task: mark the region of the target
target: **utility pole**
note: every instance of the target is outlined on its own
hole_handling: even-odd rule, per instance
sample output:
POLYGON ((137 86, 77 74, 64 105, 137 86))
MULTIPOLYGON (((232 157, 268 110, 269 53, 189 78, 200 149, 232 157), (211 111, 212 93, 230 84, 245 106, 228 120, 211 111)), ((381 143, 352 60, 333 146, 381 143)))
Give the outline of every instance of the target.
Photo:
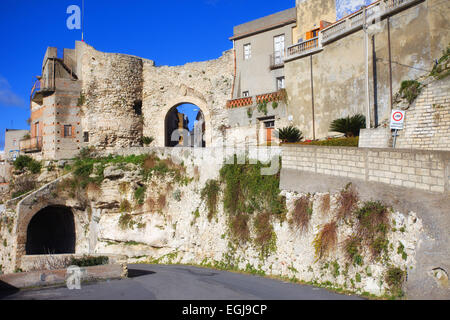
POLYGON ((81 39, 83 43, 84 41, 84 32, 83 34, 84 28, 84 0, 82 0, 82 15, 81 30, 81 39))
POLYGON ((387 19, 387 23, 388 41, 388 49, 389 69, 389 79, 390 99, 390 109, 392 112, 393 106, 393 102, 392 75, 392 65, 391 48, 390 29, 390 18, 388 15, 387 19))
POLYGON ((365 80, 366 108, 367 108, 366 113, 366 128, 370 128, 371 119, 370 110, 369 84, 369 65, 368 61, 369 57, 368 35, 367 12, 367 8, 365 5, 363 8, 363 26, 364 48, 365 54, 364 52, 365 62, 365 80))

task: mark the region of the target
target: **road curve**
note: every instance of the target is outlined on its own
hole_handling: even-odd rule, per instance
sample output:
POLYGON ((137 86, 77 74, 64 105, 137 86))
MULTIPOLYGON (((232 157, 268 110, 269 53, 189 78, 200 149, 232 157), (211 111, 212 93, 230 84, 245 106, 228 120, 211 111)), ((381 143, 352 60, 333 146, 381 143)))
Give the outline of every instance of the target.
POLYGON ((64 287, 33 290, 25 290, 3 296, 3 299, 12 300, 346 300, 361 299, 360 297, 337 294, 324 289, 256 276, 181 265, 150 265, 138 264, 129 266, 129 279, 113 280, 82 285, 82 290, 70 290, 64 287))

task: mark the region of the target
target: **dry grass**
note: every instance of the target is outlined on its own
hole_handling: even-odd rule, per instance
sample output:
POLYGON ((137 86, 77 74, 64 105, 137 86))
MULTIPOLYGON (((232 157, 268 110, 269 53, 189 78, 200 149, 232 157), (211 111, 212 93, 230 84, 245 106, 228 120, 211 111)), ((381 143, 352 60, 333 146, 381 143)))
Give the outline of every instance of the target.
POLYGON ((242 243, 243 243, 247 242, 250 238, 250 232, 248 224, 249 217, 245 214, 235 214, 231 219, 230 226, 233 237, 242 243))
POLYGON ((71 258, 72 257, 66 257, 56 256, 50 253, 46 254, 48 255, 44 255, 36 259, 33 263, 33 265, 30 271, 56 270, 64 269, 70 266, 71 258))
POLYGON ((150 170, 148 169, 154 168, 157 162, 157 161, 154 155, 149 155, 144 161, 144 162, 143 166, 145 170, 150 170))
POLYGON ((359 254, 361 242, 361 239, 355 236, 350 236, 342 242, 342 247, 344 251, 344 256, 348 263, 354 263, 356 258, 359 254))
POLYGON ((200 176, 199 168, 198 166, 194 166, 194 178, 197 182, 199 180, 200 176))
POLYGON ((345 189, 341 191, 337 199, 338 207, 336 214, 337 219, 345 219, 351 216, 352 212, 356 209, 359 197, 357 192, 354 188, 352 184, 348 184, 345 189))
POLYGON ((273 228, 270 222, 270 213, 266 212, 258 214, 255 218, 254 223, 256 231, 256 235, 255 242, 258 246, 262 247, 270 241, 272 236, 273 228))
POLYGON ((326 194, 321 198, 320 211, 324 214, 328 214, 330 210, 330 194, 326 194))
POLYGON ((129 183, 127 182, 121 182, 119 185, 119 192, 122 194, 126 194, 124 193, 128 192, 129 188, 129 183))
POLYGON ((290 223, 293 224, 299 228, 303 231, 307 230, 309 226, 309 222, 311 218, 312 214, 312 204, 309 196, 302 196, 302 197, 296 200, 290 223))
POLYGON ((157 202, 157 206, 158 210, 162 211, 165 207, 166 207, 167 203, 166 195, 164 194, 160 194, 158 197, 157 202))
POLYGON ((155 211, 157 207, 156 202, 153 198, 149 197, 146 201, 147 206, 149 211, 155 211))
POLYGON ((336 221, 332 221, 332 222, 325 224, 316 236, 314 243, 316 258, 321 258, 328 254, 332 250, 336 249, 337 239, 337 225, 336 221))

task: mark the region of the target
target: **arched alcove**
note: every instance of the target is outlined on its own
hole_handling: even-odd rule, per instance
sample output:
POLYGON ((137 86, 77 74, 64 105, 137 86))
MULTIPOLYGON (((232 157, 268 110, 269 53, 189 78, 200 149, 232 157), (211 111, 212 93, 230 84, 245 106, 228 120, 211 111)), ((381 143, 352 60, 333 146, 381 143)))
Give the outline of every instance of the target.
POLYGON ((27 233, 25 250, 27 255, 54 254, 68 254, 75 253, 75 246, 76 240, 74 216, 70 208, 63 206, 48 206, 37 212, 30 221, 27 227, 27 233))

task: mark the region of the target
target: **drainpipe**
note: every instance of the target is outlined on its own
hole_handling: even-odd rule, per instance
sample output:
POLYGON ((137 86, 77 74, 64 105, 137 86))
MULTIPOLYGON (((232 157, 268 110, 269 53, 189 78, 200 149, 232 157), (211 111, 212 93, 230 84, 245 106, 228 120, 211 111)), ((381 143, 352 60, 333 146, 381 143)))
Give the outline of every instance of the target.
POLYGON ((387 19, 387 23, 388 41, 388 50, 389 70, 389 79, 390 99, 390 110, 392 111, 393 106, 393 102, 392 83, 392 67, 391 50, 390 31, 390 18, 388 15, 387 19))
POLYGON ((236 76, 236 55, 235 44, 235 40, 233 40, 233 46, 234 62, 234 71, 233 80, 231 96, 231 100, 232 100, 234 96, 234 92, 236 76))
POLYGON ((363 21, 364 41, 364 45, 365 55, 364 53, 365 61, 365 90, 366 98, 365 96, 366 104, 366 115, 367 113, 366 120, 366 128, 370 128, 371 119, 370 110, 369 86, 369 67, 368 60, 369 56, 368 41, 368 32, 367 27, 368 29, 367 20, 367 8, 365 5, 363 8, 363 15, 364 19, 363 21))
POLYGON ((310 69, 311 87, 311 92, 312 110, 312 118, 313 136, 313 140, 315 140, 315 112, 314 99, 314 95, 313 76, 313 68, 312 53, 310 56, 310 69))

